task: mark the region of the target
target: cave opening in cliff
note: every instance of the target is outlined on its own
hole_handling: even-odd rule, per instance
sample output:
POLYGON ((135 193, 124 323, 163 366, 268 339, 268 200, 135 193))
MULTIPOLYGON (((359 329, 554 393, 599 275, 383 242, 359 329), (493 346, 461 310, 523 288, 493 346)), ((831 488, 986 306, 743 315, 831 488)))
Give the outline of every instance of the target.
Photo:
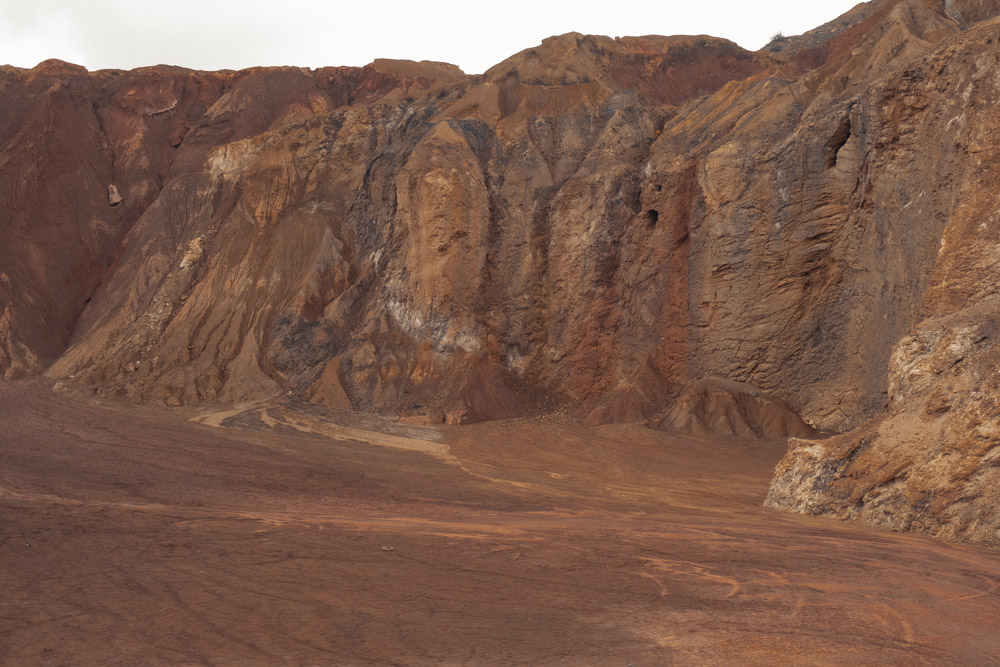
POLYGON ((658 210, 654 209, 647 209, 643 214, 643 218, 646 222, 649 228, 654 228, 658 222, 659 216, 658 210))
POLYGON ((836 166, 839 152, 850 138, 852 127, 849 115, 843 119, 829 140, 826 145, 826 168, 830 169, 836 166))

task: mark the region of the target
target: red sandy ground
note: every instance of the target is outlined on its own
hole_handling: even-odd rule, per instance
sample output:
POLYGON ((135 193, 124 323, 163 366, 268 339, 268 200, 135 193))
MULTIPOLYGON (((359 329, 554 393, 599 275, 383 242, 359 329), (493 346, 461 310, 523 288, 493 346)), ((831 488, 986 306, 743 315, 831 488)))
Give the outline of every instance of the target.
POLYGON ((1000 662, 1000 553, 935 543, 919 538, 760 509, 782 443, 759 445, 673 437, 637 427, 584 428, 559 422, 496 423, 450 429, 408 427, 357 417, 351 440, 291 431, 286 409, 268 410, 265 424, 246 417, 241 430, 192 423, 171 412, 91 404, 54 393, 39 380, 0 386, 0 665, 387 665, 552 664, 556 665, 783 664, 991 664, 1000 662), (400 448, 410 436, 438 442, 436 456, 400 448))

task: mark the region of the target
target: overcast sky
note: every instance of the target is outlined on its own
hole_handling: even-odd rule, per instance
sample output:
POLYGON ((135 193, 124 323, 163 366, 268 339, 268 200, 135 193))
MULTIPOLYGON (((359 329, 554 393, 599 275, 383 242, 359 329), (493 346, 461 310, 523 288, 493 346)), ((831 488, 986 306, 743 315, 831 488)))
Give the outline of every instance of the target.
POLYGON ((0 62, 28 68, 47 58, 59 58, 95 69, 170 64, 199 69, 235 69, 258 65, 363 65, 378 57, 447 61, 458 65, 468 73, 478 73, 518 51, 538 44, 545 37, 572 31, 613 36, 659 34, 709 34, 733 40, 748 49, 758 50, 778 30, 787 35, 798 34, 834 18, 858 3, 853 0, 780 0, 757 2, 742 0, 651 1, 616 0, 556 2, 545 0, 508 0, 488 2, 370 0, 349 2, 309 0, 0 0, 0 62))

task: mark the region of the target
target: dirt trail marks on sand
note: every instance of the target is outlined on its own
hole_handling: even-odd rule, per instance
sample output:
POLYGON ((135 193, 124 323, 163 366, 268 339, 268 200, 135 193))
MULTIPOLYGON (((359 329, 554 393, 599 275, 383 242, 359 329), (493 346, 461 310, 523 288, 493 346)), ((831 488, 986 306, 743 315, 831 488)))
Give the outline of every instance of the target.
POLYGON ((231 414, 224 429, 186 421, 172 412, 92 405, 53 393, 40 381, 0 385, 0 614, 0 664, 403 664, 732 664, 794 659, 797 664, 989 664, 1000 659, 1000 554, 760 509, 781 443, 749 445, 667 435, 631 426, 585 429, 569 424, 533 421, 422 429, 371 419, 362 423, 278 407, 262 408, 267 420, 231 414))

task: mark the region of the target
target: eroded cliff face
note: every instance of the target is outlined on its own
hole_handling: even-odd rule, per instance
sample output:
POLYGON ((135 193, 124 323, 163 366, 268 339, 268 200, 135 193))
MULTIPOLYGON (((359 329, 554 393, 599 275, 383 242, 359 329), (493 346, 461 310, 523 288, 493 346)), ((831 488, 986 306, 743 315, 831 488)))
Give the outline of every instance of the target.
MULTIPOLYGON (((134 400, 178 404, 205 400, 244 401, 285 391, 334 407, 396 412, 433 411, 461 421, 529 413, 559 402, 583 402, 614 388, 646 362, 658 332, 655 320, 671 297, 657 294, 620 312, 628 286, 616 277, 622 266, 641 260, 655 227, 641 218, 641 170, 670 110, 621 87, 620 79, 636 75, 634 61, 659 71, 690 67, 690 81, 665 75, 652 94, 675 100, 719 87, 728 78, 761 69, 768 61, 722 40, 703 38, 650 38, 616 41, 571 35, 551 39, 476 78, 437 89, 409 102, 354 105, 336 113, 314 114, 208 152, 203 169, 173 178, 125 238, 116 266, 80 320, 76 341, 50 371, 134 400), (635 318, 645 340, 637 351, 626 330, 614 338, 604 335, 618 317, 635 318)), ((637 268, 659 282, 669 284, 663 264, 637 268)), ((680 348, 664 362, 682 368, 686 352, 680 348)), ((671 247, 664 247, 658 257, 669 265, 671 247)), ((684 310, 675 297, 668 310, 684 310)), ((668 391, 649 397, 662 403, 668 391)))
POLYGON ((0 69, 0 212, 5 241, 0 248, 0 376, 7 378, 44 371, 66 348, 80 315, 120 251, 124 235, 174 181, 204 170, 206 155, 217 146, 259 135, 270 127, 354 103, 364 103, 383 98, 401 100, 409 91, 430 88, 438 80, 450 82, 466 78, 455 66, 379 61, 363 68, 330 68, 313 71, 289 68, 210 73, 167 67, 89 73, 83 68, 58 61, 47 61, 31 70, 0 69))
MULTIPOLYGON (((777 471, 768 501, 771 506, 840 517, 953 539, 1000 545, 1000 406, 997 402, 1000 378, 997 336, 1000 330, 997 290, 1000 267, 1000 236, 996 198, 1000 177, 997 172, 994 145, 997 128, 995 101, 1000 93, 1000 24, 994 21, 975 28, 966 40, 951 44, 908 68, 904 82, 892 82, 894 96, 905 95, 918 110, 912 132, 919 137, 932 128, 946 128, 953 133, 949 144, 957 159, 938 177, 953 199, 943 232, 934 247, 934 263, 921 304, 920 321, 897 342, 887 365, 889 408, 886 414, 856 430, 825 441, 794 440, 777 471)), ((900 204, 926 216, 927 190, 900 204)))
MULTIPOLYGON (((995 258, 990 244, 993 68, 998 45, 997 3, 980 1, 875 0, 810 33, 752 53, 712 37, 603 38, 573 34, 552 38, 473 78, 443 64, 379 61, 364 68, 257 70, 205 73, 168 68, 92 73, 60 63, 0 71, 0 160, 19 167, 0 172, 3 223, 13 241, 0 250, 0 371, 7 377, 37 371, 131 401, 176 405, 203 402, 238 403, 286 395, 326 406, 465 422, 570 408, 590 423, 652 419, 708 431, 717 411, 734 432, 760 434, 743 416, 766 417, 781 434, 809 435, 793 411, 814 427, 842 432, 896 419, 933 390, 951 396, 973 377, 913 385, 905 373, 886 374, 912 336, 931 348, 952 334, 950 317, 973 307, 990 314, 991 279, 995 258)), ((818 512, 796 499, 822 464, 787 459, 770 502, 818 512)), ((933 418, 951 423, 962 410, 950 409, 933 418)), ((890 448, 872 457, 895 461, 901 454, 890 448)), ((842 492, 815 490, 824 503, 842 492)), ((990 350, 991 332, 974 344, 990 350)))

